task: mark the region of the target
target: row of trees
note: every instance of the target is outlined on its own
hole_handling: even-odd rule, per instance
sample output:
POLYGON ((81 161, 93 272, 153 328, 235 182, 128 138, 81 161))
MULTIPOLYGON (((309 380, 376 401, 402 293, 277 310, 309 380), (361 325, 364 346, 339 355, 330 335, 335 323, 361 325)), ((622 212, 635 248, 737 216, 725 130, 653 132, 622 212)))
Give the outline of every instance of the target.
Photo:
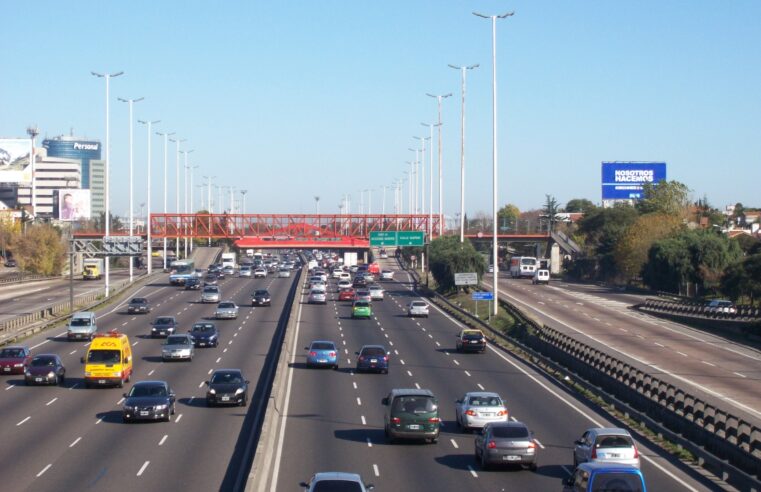
POLYGON ((0 220, 0 245, 4 259, 11 253, 21 271, 44 275, 58 275, 62 273, 66 263, 66 246, 59 229, 49 224, 27 224, 22 227, 19 223, 9 220, 0 220))

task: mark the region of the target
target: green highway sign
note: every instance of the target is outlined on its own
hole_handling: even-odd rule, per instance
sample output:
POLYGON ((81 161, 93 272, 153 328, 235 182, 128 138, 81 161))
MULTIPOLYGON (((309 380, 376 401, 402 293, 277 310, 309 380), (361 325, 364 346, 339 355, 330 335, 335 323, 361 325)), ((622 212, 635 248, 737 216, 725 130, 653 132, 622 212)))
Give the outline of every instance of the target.
POLYGON ((374 231, 370 233, 370 246, 397 246, 397 235, 396 231, 374 231))
POLYGON ((374 231, 370 233, 370 246, 384 247, 385 246, 424 246, 425 242, 425 237, 424 232, 420 231, 374 231))

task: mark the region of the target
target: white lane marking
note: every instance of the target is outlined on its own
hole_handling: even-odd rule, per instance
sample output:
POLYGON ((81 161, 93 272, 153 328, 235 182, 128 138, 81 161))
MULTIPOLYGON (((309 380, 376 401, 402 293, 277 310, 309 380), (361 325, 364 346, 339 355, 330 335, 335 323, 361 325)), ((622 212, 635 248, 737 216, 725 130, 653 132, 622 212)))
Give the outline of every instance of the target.
POLYGON ((402 359, 400 359, 400 363, 403 365, 405 365, 405 361, 402 359))
POLYGON ((654 342, 655 345, 661 347, 665 347, 665 346, 657 342, 654 342))
POLYGON ((221 357, 219 357, 218 359, 217 357, 216 363, 219 363, 221 361, 221 357))
POLYGON ((124 400, 126 398, 122 397, 116 404, 116 405, 120 405, 124 400))
POLYGON ((408 376, 412 377, 412 373, 408 370, 406 371, 408 375, 408 376))
POLYGON ((353 388, 356 389, 357 389, 357 383, 353 381, 352 384, 353 384, 353 388))
POLYGON ((485 388, 479 383, 476 385, 483 391, 485 391, 485 388))
POLYGON ((31 416, 27 416, 27 417, 16 424, 16 426, 19 426, 23 424, 29 420, 30 420, 31 416))
POLYGON ((55 402, 58 398, 56 397, 54 398, 48 402, 47 401, 46 406, 48 406, 55 402))
POLYGON ((148 376, 151 376, 155 371, 155 369, 152 369, 148 374, 148 376))
POLYGON ((470 375, 469 371, 466 370, 464 371, 467 376, 470 377, 471 377, 471 373, 470 375))
POLYGON ((392 346, 393 346, 393 342, 389 340, 389 344, 392 346))
POLYGON ((428 336, 429 338, 433 339, 433 335, 429 333, 428 336))
POLYGON ((37 473, 36 477, 38 477, 38 478, 44 474, 50 467, 51 469, 52 464, 49 464, 43 468, 39 473, 37 473))
POLYGON ((468 465, 467 467, 470 473, 474 478, 478 478, 478 476, 477 474, 471 465, 468 465))
POLYGON ((421 389, 421 387, 417 382, 415 383, 414 383, 417 389, 421 389))
POLYGON ((51 340, 46 340, 42 342, 39 342, 41 343, 35 345, 29 348, 33 350, 34 349, 49 342, 51 340))
POLYGON ((535 439, 534 438, 534 442, 542 449, 545 449, 545 447, 539 440, 535 439))
POLYGON ((688 354, 687 354, 679 351, 675 352, 684 357, 688 357, 688 354))
POLYGON ((148 466, 150 462, 151 461, 145 461, 145 462, 139 470, 136 476, 141 476, 145 470, 148 466))
POLYGON ((396 355, 398 356, 399 355, 398 350, 394 349, 395 356, 396 355))
POLYGON ((374 474, 377 478, 378 477, 380 476, 379 469, 377 465, 378 464, 373 464, 373 468, 374 474))
POLYGON ((75 446, 82 438, 81 436, 80 436, 72 442, 69 446, 69 448, 71 448, 75 446))
POLYGON ((198 387, 200 388, 203 387, 203 386, 205 383, 203 380, 199 385, 198 387))
POLYGON ((361 415, 361 419, 362 425, 367 425, 366 423, 366 419, 364 415, 361 415))
POLYGON ((561 467, 569 476, 573 474, 572 470, 565 465, 561 465, 561 467))
POLYGON ((183 415, 184 414, 180 414, 176 417, 175 422, 175 423, 179 423, 179 422, 181 419, 183 415))
POLYGON ((168 435, 164 435, 160 441, 158 445, 161 446, 162 446, 168 437, 168 435))
POLYGON ((73 351, 68 354, 72 355, 76 353, 76 350, 73 351))
POLYGON ((747 376, 738 372, 734 372, 732 373, 743 378, 747 378, 747 376))
POLYGON ((357 402, 357 405, 360 406, 362 405, 360 397, 358 397, 356 398, 357 402))
POLYGON ((9 385, 5 388, 6 391, 11 389, 16 386, 12 384, 11 384, 9 385))
POLYGON ((238 333, 234 333, 233 336, 233 337, 237 337, 238 333))
POLYGON ((348 349, 345 348, 344 350, 346 355, 347 354, 348 356, 348 349))
POLYGON ((701 363, 714 367, 715 367, 715 364, 714 364, 710 362, 705 361, 701 361, 701 363))
POLYGON ((437 340, 435 343, 437 347, 441 345, 440 344, 437 340))
POLYGON ((456 365, 460 365, 460 363, 455 359, 453 359, 453 361, 456 365))
POLYGON ((366 438, 366 440, 368 447, 372 448, 372 443, 370 438, 368 438, 370 437, 366 438))
POLYGON ((226 353, 228 349, 229 348, 224 348, 223 353, 226 353))
POLYGON ((95 425, 96 425, 100 424, 103 420, 103 417, 102 417, 97 420, 95 425))
POLYGON ((458 449, 459 447, 457 443, 454 439, 450 439, 451 444, 452 444, 455 449, 458 449))
POLYGON ((228 343, 228 345, 231 345, 233 342, 231 339, 228 343))
POLYGON ((136 346, 139 342, 140 341, 135 341, 132 345, 132 346, 136 346))

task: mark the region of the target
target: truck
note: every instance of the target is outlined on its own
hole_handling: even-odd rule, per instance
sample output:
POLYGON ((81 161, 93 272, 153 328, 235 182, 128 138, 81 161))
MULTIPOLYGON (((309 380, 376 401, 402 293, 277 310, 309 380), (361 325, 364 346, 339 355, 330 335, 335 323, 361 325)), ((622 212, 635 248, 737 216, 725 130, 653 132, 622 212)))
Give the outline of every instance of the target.
POLYGON ((515 256, 510 259, 510 274, 512 278, 520 278, 524 277, 533 278, 534 275, 537 269, 538 263, 537 258, 533 257, 521 257, 515 256))
POLYGON ((87 258, 83 260, 83 270, 82 274, 83 280, 100 280, 102 276, 104 268, 104 260, 101 258, 87 258))
POLYGON ((344 252, 343 263, 344 267, 349 267, 357 265, 358 256, 356 252, 344 252))
POLYGON ((222 253, 221 258, 221 263, 223 268, 229 266, 233 266, 231 267, 236 268, 236 253, 232 252, 227 252, 229 253, 222 253))
POLYGON ((190 278, 196 278, 197 274, 195 268, 194 260, 190 259, 178 260, 171 262, 170 267, 171 273, 169 277, 170 284, 175 285, 184 285, 186 280, 190 278))

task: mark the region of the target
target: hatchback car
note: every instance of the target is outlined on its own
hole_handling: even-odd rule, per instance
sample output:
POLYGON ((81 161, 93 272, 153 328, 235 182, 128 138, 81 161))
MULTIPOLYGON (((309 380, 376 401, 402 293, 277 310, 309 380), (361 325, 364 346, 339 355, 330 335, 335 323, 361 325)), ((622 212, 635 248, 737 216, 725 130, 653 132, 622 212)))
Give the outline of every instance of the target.
POLYGON ((572 475, 564 481, 563 492, 584 492, 613 491, 646 492, 647 490, 643 474, 638 468, 630 466, 605 463, 582 463, 574 470, 572 475))
POLYGON ((25 383, 28 385, 39 385, 43 384, 54 385, 63 385, 65 380, 65 369, 59 356, 54 354, 41 354, 33 357, 30 362, 25 371, 25 383))
POLYGON ((306 362, 306 367, 331 367, 338 370, 338 360, 337 355, 338 351, 334 342, 330 341, 319 341, 313 341, 309 346, 304 349, 308 351, 306 362))
POLYGON ((374 284, 368 287, 369 294, 372 301, 384 301, 384 289, 380 285, 374 284))
POLYGON ((246 265, 247 266, 241 266, 239 270, 239 277, 251 277, 252 275, 252 269, 251 267, 246 265))
POLYGON ((267 271, 268 270, 263 267, 259 267, 254 270, 253 274, 254 278, 265 278, 267 275, 267 271))
POLYGON ((378 372, 386 374, 388 373, 388 367, 389 355, 385 347, 381 345, 365 345, 357 353, 356 372, 378 372))
POLYGON ((168 422, 175 411, 175 394, 171 389, 168 383, 164 381, 141 381, 135 383, 129 392, 123 395, 125 399, 123 404, 122 417, 124 422, 133 422, 139 420, 162 420, 168 422))
POLYGON ((308 297, 308 304, 327 304, 327 294, 323 291, 316 289, 312 289, 308 297))
POLYGON ((216 286, 205 286, 201 294, 201 303, 219 303, 221 295, 220 289, 216 286))
POLYGON ((348 288, 346 289, 342 289, 339 293, 338 300, 341 301, 353 301, 355 297, 356 291, 352 288, 348 288))
POLYGON ((380 274, 380 280, 383 281, 392 281, 394 278, 394 272, 390 270, 382 270, 380 274))
POLYGON ((337 288, 339 292, 342 290, 347 289, 351 289, 352 287, 352 282, 349 280, 340 280, 337 285, 337 288))
POLYGON ((373 315, 372 307, 370 302, 362 300, 357 300, 353 302, 352 309, 352 318, 360 318, 371 319, 373 315))
POLYGON ((150 303, 148 299, 143 297, 137 297, 132 299, 129 303, 127 308, 128 314, 146 314, 151 312, 151 307, 150 303))
POLYGON ((394 389, 383 399, 381 404, 385 406, 384 417, 384 432, 390 443, 397 439, 404 439, 425 440, 432 443, 437 442, 440 431, 440 422, 438 401, 430 390, 424 389, 394 389))
POLYGON ((456 350, 459 352, 484 352, 486 348, 486 338, 481 330, 473 329, 464 329, 457 335, 456 346, 456 350))
POLYGON ((352 473, 336 472, 321 472, 314 475, 309 482, 303 482, 299 485, 309 492, 366 492, 374 489, 373 485, 364 483, 360 475, 352 473))
POLYGON ((481 433, 475 437, 475 457, 483 469, 487 469, 493 465, 517 465, 526 466, 534 472, 537 468, 537 446, 532 433, 524 423, 516 421, 488 423, 481 433))
POLYGON ((455 413, 458 426, 464 431, 479 428, 483 428, 486 424, 494 422, 503 422, 508 420, 508 412, 503 400, 497 393, 489 392, 468 392, 463 397, 456 401, 455 413))
POLYGON ((429 308, 427 303, 423 301, 412 301, 408 306, 407 315, 410 317, 418 317, 420 316, 428 318, 429 314, 429 308))
POLYGON ((310 290, 314 291, 327 292, 327 286, 325 282, 318 280, 319 281, 310 282, 310 287, 309 285, 310 290))
POLYGON ((573 458, 574 466, 586 462, 599 462, 612 463, 631 466, 640 468, 640 459, 638 450, 632 437, 627 430, 620 428, 590 428, 574 444, 573 458))
POLYGON ((280 278, 289 278, 291 275, 290 269, 286 268, 280 268, 278 272, 277 277, 280 278))
POLYGON ((365 301, 370 302, 371 298, 370 291, 365 289, 355 290, 355 298, 353 298, 357 301, 365 301))
POLYGON ((256 289, 252 295, 252 306, 271 306, 271 295, 267 289, 256 289))
POLYGON ((151 337, 166 337, 175 333, 177 328, 177 322, 175 317, 171 316, 160 316, 155 319, 152 325, 151 332, 151 337))
POLYGON ((216 319, 237 319, 238 315, 239 308, 234 302, 230 301, 222 301, 224 302, 219 302, 214 315, 216 319))
POLYGON ((192 278, 187 278, 184 283, 184 290, 200 290, 201 286, 201 280, 197 277, 190 277, 192 278))
POLYGON ((199 323, 195 323, 189 333, 190 337, 191 337, 195 347, 217 347, 219 342, 219 334, 218 330, 214 324, 207 322, 203 322, 199 323))
POLYGON ((246 380, 240 369, 217 369, 212 374, 210 379, 204 383, 208 386, 206 397, 207 406, 224 405, 235 405, 246 406, 248 397, 248 386, 251 382, 246 380))
POLYGON ((194 346, 195 346, 193 338, 187 334, 175 334, 167 337, 167 340, 162 344, 161 355, 163 361, 174 360, 183 360, 192 361, 194 354, 194 346))
POLYGON ((226 275, 230 276, 234 275, 235 270, 233 266, 229 265, 228 265, 224 267, 223 266, 222 272, 226 275))

